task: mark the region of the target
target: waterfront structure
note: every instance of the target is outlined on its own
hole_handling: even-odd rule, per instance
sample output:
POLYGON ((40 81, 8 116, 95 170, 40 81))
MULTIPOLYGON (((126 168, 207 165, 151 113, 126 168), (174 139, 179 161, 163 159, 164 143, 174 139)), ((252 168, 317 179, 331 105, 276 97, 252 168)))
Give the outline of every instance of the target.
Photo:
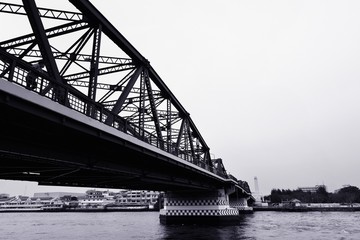
POLYGON ((114 207, 127 207, 130 209, 142 208, 143 209, 155 209, 155 206, 160 204, 159 202, 159 198, 161 193, 158 191, 133 190, 132 190, 123 190, 116 194, 114 207))
POLYGON ((158 199, 159 201, 160 192, 140 190, 122 190, 118 193, 109 191, 101 191, 92 189, 82 193, 65 193, 57 192, 35 193, 34 197, 22 196, 11 197, 7 194, 0 195, 0 211, 38 211, 42 210, 47 211, 58 211, 77 210, 81 211, 92 210, 102 210, 106 211, 125 210, 131 211, 138 210, 159 210, 154 207, 159 205, 158 199))
POLYGON ((41 211, 42 204, 31 201, 32 200, 28 197, 22 196, 19 196, 15 197, 11 197, 7 199, 0 199, 0 212, 21 212, 19 211, 26 212, 41 211))
MULTIPOLYGON (((225 214, 207 216, 208 221, 228 220, 230 215, 234 219, 239 219, 239 211, 243 209, 252 198, 250 189, 243 182, 228 174, 221 159, 211 159, 210 149, 189 114, 153 68, 148 60, 87 0, 72 0, 68 1, 80 12, 38 8, 34 0, 23 0, 23 5, 4 4, 0 11, 28 17, 32 33, 0 42, 0 109, 4 117, 0 118, 0 161, 9 168, 1 169, 3 179, 36 181, 40 184, 85 187, 143 189, 161 191, 180 200, 197 195, 194 202, 214 201, 219 210, 229 209, 227 200, 243 207, 235 207, 225 214), (116 56, 103 56, 99 53, 104 45, 115 48, 116 56), (43 61, 46 70, 38 70, 32 65, 43 61), (29 75, 33 76, 31 86, 27 87, 27 80, 29 75), (43 24, 44 19, 50 19, 49 24, 43 24), (215 191, 219 197, 213 198, 215 191)), ((168 219, 183 221, 183 217, 169 216, 166 208, 160 216, 162 220, 168 219)), ((196 219, 192 213, 186 219, 196 219)), ((175 206, 181 210, 182 206, 175 206)))
POLYGON ((0 199, 0 212, 26 212, 41 211, 45 210, 46 211, 50 211, 59 210, 63 208, 63 203, 58 198, 46 197, 33 197, 23 196, 19 195, 19 196, 3 198, 0 199))
POLYGON ((295 212, 312 212, 316 211, 321 212, 349 212, 360 211, 360 203, 349 204, 331 203, 302 203, 298 200, 296 199, 292 199, 292 200, 273 205, 263 206, 257 205, 253 207, 255 212, 256 211, 272 211, 295 212))
POLYGON ((86 190, 86 194, 87 195, 78 197, 78 205, 77 207, 81 209, 92 209, 96 208, 101 209, 105 209, 107 205, 115 203, 115 201, 114 196, 107 191, 89 190, 87 192, 86 190))

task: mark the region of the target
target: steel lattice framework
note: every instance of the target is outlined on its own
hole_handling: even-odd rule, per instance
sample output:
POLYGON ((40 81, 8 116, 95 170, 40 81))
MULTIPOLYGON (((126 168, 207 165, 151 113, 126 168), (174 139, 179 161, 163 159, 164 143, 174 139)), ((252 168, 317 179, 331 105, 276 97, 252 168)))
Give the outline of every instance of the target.
POLYGON ((0 77, 26 87, 26 76, 30 71, 38 75, 36 88, 30 90, 49 98, 139 139, 196 165, 223 176, 227 176, 223 164, 219 161, 211 160, 209 148, 187 112, 151 66, 148 60, 139 53, 125 38, 88 0, 69 0, 80 12, 73 12, 37 7, 34 0, 23 0, 23 5, 0 3, 0 12, 27 16, 32 29, 32 33, 0 42, 0 77), (101 53, 106 40, 113 43, 118 51, 114 56, 103 56, 101 53), (33 64, 41 60, 45 63, 45 71, 34 68, 33 64), (57 20, 56 25, 46 28, 44 23, 45 19, 57 20))

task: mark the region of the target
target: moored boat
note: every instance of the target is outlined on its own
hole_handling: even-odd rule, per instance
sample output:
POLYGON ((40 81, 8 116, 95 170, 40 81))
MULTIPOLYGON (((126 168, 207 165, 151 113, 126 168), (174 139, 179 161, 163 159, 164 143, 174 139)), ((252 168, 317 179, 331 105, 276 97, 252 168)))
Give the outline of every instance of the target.
POLYGON ((31 201, 31 199, 27 197, 21 196, 17 196, 19 197, 13 197, 5 199, 3 199, 0 203, 0 212, 30 212, 41 211, 42 209, 42 204, 41 204, 31 201))

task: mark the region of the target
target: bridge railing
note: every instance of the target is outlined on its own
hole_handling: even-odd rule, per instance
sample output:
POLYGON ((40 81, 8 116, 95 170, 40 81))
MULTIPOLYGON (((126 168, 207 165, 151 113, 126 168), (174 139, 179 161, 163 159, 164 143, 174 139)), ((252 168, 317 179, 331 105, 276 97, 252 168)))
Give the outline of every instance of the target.
POLYGON ((57 82, 50 77, 46 72, 34 69, 30 64, 13 56, 2 49, 0 49, 0 77, 23 87, 31 91, 39 94, 52 100, 99 121, 105 124, 106 119, 110 116, 113 118, 112 126, 118 130, 137 138, 149 144, 194 164, 208 171, 218 175, 224 178, 230 178, 227 174, 220 171, 214 167, 208 165, 201 158, 197 159, 193 159, 191 153, 179 148, 176 148, 174 144, 170 144, 159 138, 155 135, 141 128, 135 124, 127 121, 119 116, 114 114, 103 105, 92 100, 83 93, 76 89, 62 82, 57 82), (36 76, 35 83, 30 85, 27 79, 30 72, 36 76))

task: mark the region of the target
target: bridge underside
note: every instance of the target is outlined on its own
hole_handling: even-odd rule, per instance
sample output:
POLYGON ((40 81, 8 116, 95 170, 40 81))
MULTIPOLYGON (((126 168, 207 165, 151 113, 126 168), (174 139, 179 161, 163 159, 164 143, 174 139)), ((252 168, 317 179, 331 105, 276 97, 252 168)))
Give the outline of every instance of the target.
POLYGON ((35 181, 40 184, 53 185, 87 187, 116 188, 141 189, 161 190, 163 191, 177 189, 214 189, 224 187, 224 182, 221 187, 219 180, 205 177, 195 169, 186 166, 178 167, 182 164, 160 154, 118 138, 106 132, 81 123, 35 104, 9 94, 0 90, 0 107, 1 111, 0 126, 0 179, 35 181))

